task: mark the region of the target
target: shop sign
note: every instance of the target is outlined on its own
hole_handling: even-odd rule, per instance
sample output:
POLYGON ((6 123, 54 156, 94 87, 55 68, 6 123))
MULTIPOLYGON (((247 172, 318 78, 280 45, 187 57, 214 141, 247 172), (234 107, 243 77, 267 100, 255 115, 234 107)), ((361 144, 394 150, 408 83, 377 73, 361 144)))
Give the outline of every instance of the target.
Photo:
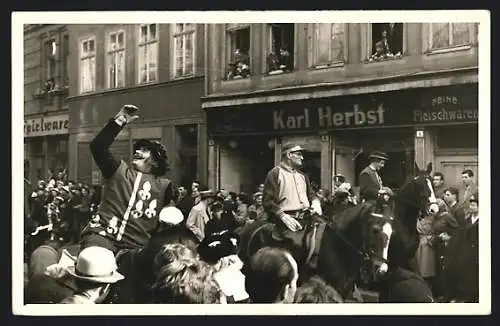
POLYGON ((24 122, 24 137, 35 137, 52 135, 67 134, 69 133, 69 114, 64 115, 50 116, 25 119, 24 122))
POLYGON ((213 108, 207 110, 208 124, 209 133, 213 135, 220 134, 242 133, 281 132, 313 130, 329 130, 386 127, 391 126, 420 126, 425 125, 470 122, 478 122, 477 85, 459 85, 424 89, 418 89, 351 96, 273 103, 250 105, 233 108, 213 108))

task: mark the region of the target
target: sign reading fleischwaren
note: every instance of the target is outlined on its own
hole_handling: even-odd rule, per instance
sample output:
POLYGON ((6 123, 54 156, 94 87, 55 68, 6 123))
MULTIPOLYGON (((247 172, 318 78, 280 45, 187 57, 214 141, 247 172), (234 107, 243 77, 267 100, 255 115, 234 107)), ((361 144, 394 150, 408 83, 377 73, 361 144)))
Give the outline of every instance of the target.
POLYGON ((65 134, 69 133, 69 114, 52 116, 43 117, 29 118, 24 120, 24 137, 35 137, 53 135, 65 134))
POLYGON ((428 125, 434 125, 454 123, 476 123, 478 119, 477 84, 475 85, 462 85, 421 89, 412 89, 399 91, 357 95, 330 98, 247 105, 233 108, 215 108, 207 109, 208 130, 210 134, 215 135, 249 133, 281 132, 313 130, 335 130, 346 129, 428 125))

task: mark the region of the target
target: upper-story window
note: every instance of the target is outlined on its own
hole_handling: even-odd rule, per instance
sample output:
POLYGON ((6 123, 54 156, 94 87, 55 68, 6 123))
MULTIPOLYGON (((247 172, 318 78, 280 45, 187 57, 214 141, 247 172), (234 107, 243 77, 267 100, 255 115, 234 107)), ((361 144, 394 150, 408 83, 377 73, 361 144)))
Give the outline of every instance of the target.
POLYGON ((125 31, 118 31, 109 34, 107 38, 107 80, 108 88, 116 88, 125 86, 125 31))
POLYGON ((68 88, 69 84, 69 36, 70 35, 66 34, 63 37, 63 44, 62 48, 63 60, 63 67, 62 72, 63 70, 62 79, 62 85, 64 88, 68 88))
POLYGON ((310 47, 312 56, 310 59, 310 66, 317 67, 323 67, 346 62, 346 47, 345 24, 341 23, 316 23, 318 24, 313 24, 310 47))
POLYGON ((247 78, 250 74, 250 28, 249 24, 226 24, 226 30, 227 50, 228 66, 227 79, 247 78))
POLYGON ((139 26, 138 56, 138 83, 143 83, 156 82, 158 79, 158 24, 144 24, 139 26))
POLYGON ((195 71, 194 63, 195 61, 195 50, 196 24, 186 23, 179 23, 174 25, 174 66, 175 78, 194 75, 195 71))
POLYGON ((267 50, 267 72, 271 74, 286 72, 294 70, 294 24, 267 24, 268 39, 267 50))
POLYGON ((44 51, 45 61, 44 70, 45 76, 44 87, 44 91, 47 92, 51 91, 55 89, 56 81, 56 63, 57 45, 55 39, 50 39, 44 43, 44 51))
POLYGON ((434 50, 451 48, 463 46, 470 45, 472 38, 472 24, 466 23, 430 23, 429 26, 429 50, 433 51, 434 50))
POLYGON ((368 48, 371 48, 371 52, 369 57, 369 61, 380 61, 401 58, 404 54, 404 35, 403 30, 405 26, 401 23, 375 23, 371 25, 371 31, 370 44, 368 48))
POLYGON ((80 41, 79 65, 80 93, 83 93, 95 91, 96 79, 95 80, 96 68, 96 57, 95 38, 91 36, 90 38, 84 39, 80 41))

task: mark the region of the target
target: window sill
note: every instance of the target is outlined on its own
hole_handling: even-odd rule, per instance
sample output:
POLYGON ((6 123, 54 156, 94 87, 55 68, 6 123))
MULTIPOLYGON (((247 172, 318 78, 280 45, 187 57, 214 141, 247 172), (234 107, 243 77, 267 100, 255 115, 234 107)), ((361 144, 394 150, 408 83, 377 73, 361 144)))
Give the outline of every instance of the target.
POLYGON ((191 79, 198 78, 199 76, 193 73, 193 74, 177 76, 172 77, 172 81, 188 80, 191 79))
POLYGON ((224 82, 239 81, 246 81, 251 79, 251 75, 247 75, 246 77, 240 76, 235 76, 231 78, 227 78, 223 79, 224 82))
POLYGON ((293 70, 284 70, 280 69, 278 70, 270 71, 264 74, 266 75, 263 76, 271 76, 280 75, 289 74, 293 72, 293 70))
POLYGON ((369 58, 364 60, 363 63, 367 64, 378 63, 387 62, 391 62, 399 60, 401 60, 406 56, 402 54, 403 55, 396 55, 384 58, 378 59, 373 59, 369 58))
POLYGON ((335 68, 342 67, 346 66, 344 62, 334 62, 332 63, 324 64, 320 64, 312 66, 311 69, 317 70, 321 70, 335 68))
POLYGON ((425 52, 426 55, 431 55, 447 53, 457 52, 470 50, 472 47, 473 46, 469 44, 467 45, 457 46, 444 48, 436 49, 432 49, 425 52))

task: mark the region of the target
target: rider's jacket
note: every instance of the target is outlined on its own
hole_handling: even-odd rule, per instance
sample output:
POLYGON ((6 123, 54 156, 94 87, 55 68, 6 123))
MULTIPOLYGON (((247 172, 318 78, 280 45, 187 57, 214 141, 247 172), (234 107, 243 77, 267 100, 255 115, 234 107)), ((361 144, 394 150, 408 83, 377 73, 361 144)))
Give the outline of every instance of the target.
POLYGON ((97 212, 92 218, 82 233, 82 238, 89 236, 101 236, 111 241, 116 249, 131 249, 143 247, 149 240, 152 234, 156 229, 159 222, 158 218, 160 209, 165 206, 165 194, 170 193, 166 189, 173 186, 168 179, 140 172, 130 166, 122 160, 118 161, 113 157, 109 150, 111 144, 122 128, 114 120, 110 120, 93 141, 90 146, 95 162, 102 171, 104 179, 101 202, 97 212))

